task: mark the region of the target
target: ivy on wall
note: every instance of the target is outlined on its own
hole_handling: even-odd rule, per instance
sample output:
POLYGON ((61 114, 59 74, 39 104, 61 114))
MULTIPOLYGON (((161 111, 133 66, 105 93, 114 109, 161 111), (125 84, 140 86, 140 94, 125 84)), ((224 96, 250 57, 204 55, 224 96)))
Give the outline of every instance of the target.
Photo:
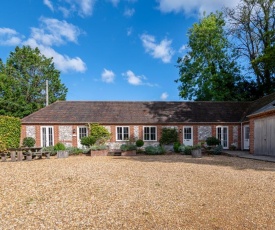
POLYGON ((19 118, 10 117, 6 116, 0 116, 0 139, 6 146, 6 148, 14 148, 19 147, 20 142, 21 126, 21 122, 19 118))

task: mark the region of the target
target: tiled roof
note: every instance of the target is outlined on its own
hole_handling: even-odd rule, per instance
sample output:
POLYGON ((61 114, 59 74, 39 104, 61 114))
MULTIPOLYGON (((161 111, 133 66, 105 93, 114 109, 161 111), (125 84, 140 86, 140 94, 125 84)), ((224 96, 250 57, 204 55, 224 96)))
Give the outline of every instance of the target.
POLYGON ((245 117, 243 117, 243 120, 247 120, 247 118, 246 116, 248 116, 264 112, 270 111, 275 109, 275 93, 272 93, 272 94, 265 96, 253 102, 246 112, 245 114, 245 117))
POLYGON ((240 122, 244 115, 244 111, 247 111, 252 102, 146 102, 98 101, 58 101, 22 119, 22 124, 51 123, 63 124, 68 123, 82 124, 91 123, 114 124, 149 124, 164 123, 199 122, 240 122))

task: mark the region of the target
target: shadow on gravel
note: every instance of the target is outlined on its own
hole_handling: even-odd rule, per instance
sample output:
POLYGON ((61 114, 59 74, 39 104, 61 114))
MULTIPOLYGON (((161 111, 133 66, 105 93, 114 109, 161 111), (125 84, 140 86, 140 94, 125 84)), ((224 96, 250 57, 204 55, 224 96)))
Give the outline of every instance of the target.
POLYGON ((251 159, 247 159, 235 157, 220 155, 205 155, 201 158, 192 158, 192 156, 186 155, 173 154, 171 155, 157 155, 153 156, 145 155, 140 155, 128 157, 118 156, 112 159, 117 160, 123 159, 131 161, 137 161, 147 163, 151 163, 155 162, 162 163, 171 163, 188 164, 207 165, 220 166, 229 167, 233 168, 237 170, 247 170, 266 171, 270 171, 275 172, 275 164, 271 162, 259 161, 251 159))

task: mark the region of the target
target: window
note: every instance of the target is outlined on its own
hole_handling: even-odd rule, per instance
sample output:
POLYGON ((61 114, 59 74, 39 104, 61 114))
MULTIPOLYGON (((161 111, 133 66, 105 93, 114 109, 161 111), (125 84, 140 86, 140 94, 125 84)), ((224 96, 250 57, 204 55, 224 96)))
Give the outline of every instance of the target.
POLYGON ((144 132, 143 130, 144 136, 144 140, 147 141, 156 141, 157 139, 156 131, 156 127, 144 127, 144 132))
POLYGON ((78 148, 82 148, 85 147, 81 145, 81 138, 88 136, 88 132, 87 127, 83 126, 84 127, 78 127, 78 144, 77 142, 78 148))
POLYGON ((41 135, 42 147, 53 146, 54 141, 53 140, 53 127, 45 126, 46 127, 41 127, 41 135))
POLYGON ((117 127, 116 130, 116 138, 118 141, 122 141, 129 140, 129 127, 120 126, 122 127, 117 127))

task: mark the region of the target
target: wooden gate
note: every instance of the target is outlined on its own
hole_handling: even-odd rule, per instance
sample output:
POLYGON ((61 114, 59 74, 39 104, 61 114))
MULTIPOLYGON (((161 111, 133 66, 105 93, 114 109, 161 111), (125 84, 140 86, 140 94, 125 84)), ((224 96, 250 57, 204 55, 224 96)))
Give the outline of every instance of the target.
POLYGON ((275 117, 273 116, 274 117, 269 117, 257 120, 255 120, 254 137, 255 137, 254 142, 254 150, 256 155, 262 155, 275 156, 275 117))

